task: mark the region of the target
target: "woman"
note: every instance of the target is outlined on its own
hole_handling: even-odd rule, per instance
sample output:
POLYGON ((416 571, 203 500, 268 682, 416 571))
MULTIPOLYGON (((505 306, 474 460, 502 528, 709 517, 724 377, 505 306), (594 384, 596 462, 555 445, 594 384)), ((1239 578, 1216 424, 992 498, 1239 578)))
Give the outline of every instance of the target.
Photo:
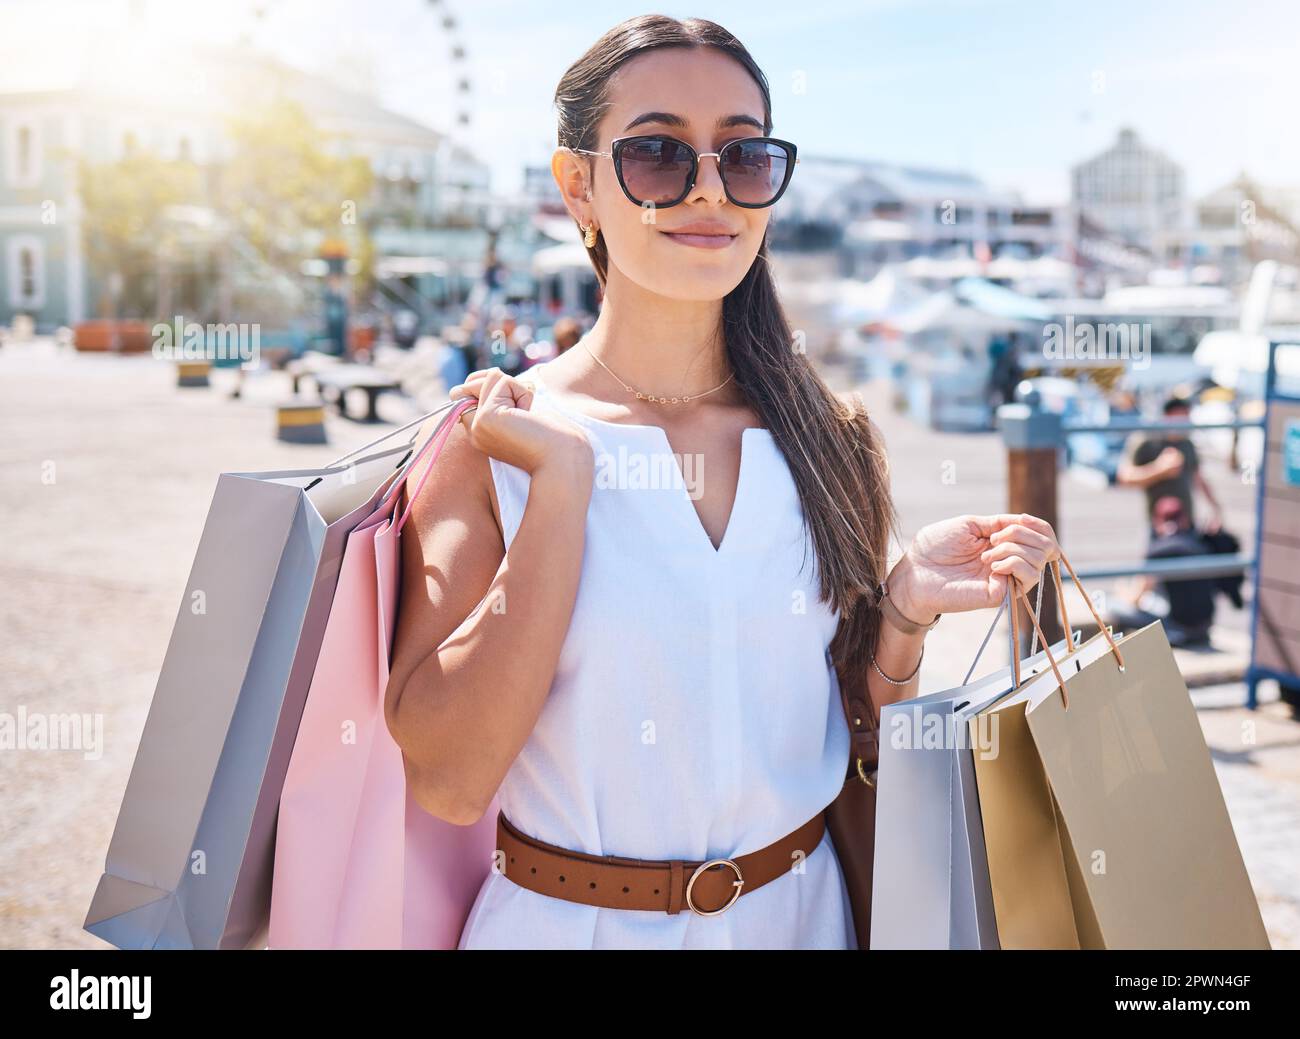
POLYGON ((1029 588, 1058 549, 1050 525, 1030 516, 963 517, 924 528, 886 574, 892 515, 884 451, 867 416, 831 393, 803 356, 781 310, 767 261, 767 221, 794 165, 793 147, 772 139, 767 81, 741 44, 715 23, 645 15, 616 26, 567 71, 556 92, 561 127, 551 168, 605 290, 601 316, 578 346, 514 379, 495 369, 474 372, 450 395, 475 398, 413 510, 387 712, 416 801, 437 817, 469 825, 500 795, 499 862, 481 887, 461 937, 461 947, 854 948, 852 918, 841 869, 821 814, 843 785, 850 743, 836 673, 866 675, 875 707, 914 694, 925 634, 937 614, 997 606, 1012 576, 1029 588))

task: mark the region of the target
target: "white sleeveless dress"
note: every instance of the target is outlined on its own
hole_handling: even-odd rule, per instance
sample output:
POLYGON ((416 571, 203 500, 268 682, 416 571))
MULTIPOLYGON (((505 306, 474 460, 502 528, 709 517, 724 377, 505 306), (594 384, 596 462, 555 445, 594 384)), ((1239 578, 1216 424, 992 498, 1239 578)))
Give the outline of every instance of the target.
MULTIPOLYGON (((745 429, 738 489, 724 539, 715 550, 691 502, 695 476, 676 462, 662 428, 597 420, 560 403, 547 388, 545 363, 523 376, 537 386, 533 407, 552 408, 584 427, 597 458, 577 597, 552 686, 532 734, 505 776, 498 795, 505 815, 524 833, 562 847, 598 855, 704 860, 748 854, 789 833, 835 800, 849 765, 849 733, 828 648, 839 617, 818 600, 816 555, 803 530, 801 504, 784 458, 768 429, 745 429)), ((800 866, 740 898, 719 916, 593 907, 529 891, 494 870, 486 877, 467 919, 458 948, 855 948, 850 902, 829 832, 800 866)), ((521 522, 531 478, 517 467, 490 459, 508 549, 521 522)))

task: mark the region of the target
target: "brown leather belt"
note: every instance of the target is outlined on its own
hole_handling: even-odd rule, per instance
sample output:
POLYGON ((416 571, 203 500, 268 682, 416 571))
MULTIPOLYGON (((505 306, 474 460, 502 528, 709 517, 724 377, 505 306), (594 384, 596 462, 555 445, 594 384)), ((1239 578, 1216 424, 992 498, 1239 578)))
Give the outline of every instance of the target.
POLYGON ((754 890, 790 871, 800 853, 806 858, 818 847, 825 829, 824 810, 792 832, 761 849, 732 859, 692 860, 650 860, 579 853, 544 842, 520 832, 501 812, 498 816, 497 846, 504 854, 504 875, 520 886, 545 895, 598 907, 658 911, 675 914, 686 908, 705 916, 718 915, 734 904, 740 895, 754 890))

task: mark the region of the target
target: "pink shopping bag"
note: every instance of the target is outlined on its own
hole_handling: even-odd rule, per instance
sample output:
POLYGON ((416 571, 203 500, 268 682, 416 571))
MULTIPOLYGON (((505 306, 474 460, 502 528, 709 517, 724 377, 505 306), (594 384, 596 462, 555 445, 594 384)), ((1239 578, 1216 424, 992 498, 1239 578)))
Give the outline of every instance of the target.
MULTIPOLYGON (((316 670, 308 695, 281 796, 276 837, 269 940, 270 948, 397 948, 454 949, 478 891, 491 868, 498 806, 495 800, 482 818, 470 827, 451 824, 424 812, 407 790, 401 751, 386 727, 384 704, 400 578, 400 535, 411 508, 395 514, 402 483, 400 479, 375 513, 349 536, 316 670)), ((453 407, 408 469, 428 460, 411 498, 417 496, 460 415, 476 403, 469 399, 453 407)))

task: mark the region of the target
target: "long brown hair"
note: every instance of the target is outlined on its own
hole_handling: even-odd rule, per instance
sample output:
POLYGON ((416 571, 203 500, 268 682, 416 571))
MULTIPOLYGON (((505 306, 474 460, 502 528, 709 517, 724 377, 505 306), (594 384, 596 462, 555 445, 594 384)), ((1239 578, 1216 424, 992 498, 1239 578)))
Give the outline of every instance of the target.
MULTIPOLYGON (((840 613, 841 623, 831 644, 832 657, 841 674, 863 676, 878 628, 877 587, 885 575, 889 539, 898 525, 889 490, 887 463, 880 439, 864 410, 845 404, 831 391, 800 349, 780 302, 770 268, 766 236, 748 273, 723 301, 722 334, 736 384, 771 431, 792 472, 815 553, 821 601, 840 613)), ((712 47, 736 59, 756 81, 763 96, 765 136, 772 130, 770 90, 765 75, 743 45, 731 33, 713 21, 644 14, 609 29, 563 76, 556 90, 559 146, 597 150, 597 126, 607 106, 610 75, 634 57, 664 47, 712 47)), ((588 252, 602 288, 607 279, 608 253, 601 234, 588 252)))

